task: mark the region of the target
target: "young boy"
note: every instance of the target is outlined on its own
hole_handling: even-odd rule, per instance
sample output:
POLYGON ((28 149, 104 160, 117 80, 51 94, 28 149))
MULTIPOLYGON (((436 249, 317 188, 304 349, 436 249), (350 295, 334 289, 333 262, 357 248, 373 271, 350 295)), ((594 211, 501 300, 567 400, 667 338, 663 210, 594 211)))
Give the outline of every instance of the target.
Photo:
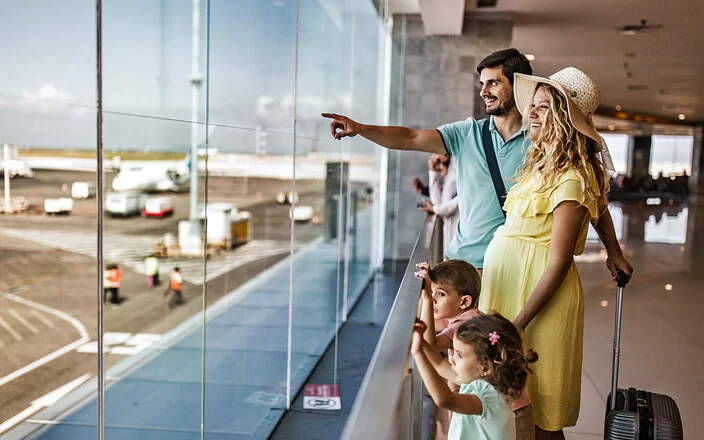
POLYGON ((448 350, 448 355, 452 355, 452 341, 457 328, 465 321, 477 316, 481 313, 476 307, 481 289, 481 279, 476 268, 463 260, 448 260, 438 264, 431 269, 427 263, 421 263, 417 265, 418 271, 415 276, 424 279, 422 291, 421 320, 427 323, 427 328, 424 334, 424 339, 439 352, 448 350), (437 335, 435 330, 441 330, 437 335))

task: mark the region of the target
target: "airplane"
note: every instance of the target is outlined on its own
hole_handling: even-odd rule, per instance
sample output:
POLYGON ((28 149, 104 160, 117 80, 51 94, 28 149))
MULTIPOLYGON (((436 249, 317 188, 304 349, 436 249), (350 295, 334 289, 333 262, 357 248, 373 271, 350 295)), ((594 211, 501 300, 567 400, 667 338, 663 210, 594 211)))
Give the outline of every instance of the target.
POLYGON ((130 191, 159 192, 163 191, 180 192, 190 189, 190 160, 188 155, 184 161, 175 166, 171 165, 166 165, 159 163, 151 164, 147 162, 138 162, 134 163, 122 162, 118 172, 112 182, 112 188, 116 191, 130 191))

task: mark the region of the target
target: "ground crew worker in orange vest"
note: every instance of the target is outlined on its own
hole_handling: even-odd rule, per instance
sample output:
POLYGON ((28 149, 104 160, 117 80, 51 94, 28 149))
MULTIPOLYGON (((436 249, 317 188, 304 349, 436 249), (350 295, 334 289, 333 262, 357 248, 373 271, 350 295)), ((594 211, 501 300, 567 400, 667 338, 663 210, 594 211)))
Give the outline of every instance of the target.
POLYGON ((167 304, 169 308, 173 308, 174 306, 179 305, 184 303, 184 299, 182 295, 182 286, 184 281, 180 271, 179 267, 175 267, 172 272, 170 276, 170 281, 169 286, 165 292, 165 294, 172 293, 169 295, 167 304))
POLYGON ((119 294, 119 290, 121 281, 122 273, 119 269, 117 263, 112 265, 108 266, 107 280, 109 285, 109 289, 111 296, 110 300, 111 304, 120 304, 124 300, 119 294))

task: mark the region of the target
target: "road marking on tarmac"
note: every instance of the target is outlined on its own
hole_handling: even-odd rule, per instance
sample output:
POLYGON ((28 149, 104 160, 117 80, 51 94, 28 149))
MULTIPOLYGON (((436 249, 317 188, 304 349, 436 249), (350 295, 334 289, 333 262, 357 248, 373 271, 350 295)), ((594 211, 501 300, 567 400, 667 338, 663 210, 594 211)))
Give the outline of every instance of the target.
POLYGON ((85 382, 92 376, 89 372, 80 377, 33 401, 29 407, 11 418, 0 424, 0 434, 5 432, 34 414, 41 410, 52 406, 67 395, 85 382))
MULTIPOLYGON (((176 265, 180 268, 184 280, 196 285, 200 285, 243 265, 268 257, 290 253, 290 240, 263 240, 257 239, 249 242, 231 251, 222 253, 208 259, 207 274, 203 277, 203 260, 195 258, 172 258, 160 261, 160 274, 168 274, 176 265)), ((119 263, 141 274, 145 273, 144 256, 151 252, 154 244, 162 240, 162 236, 148 236, 121 234, 104 234, 103 260, 119 263)), ((94 239, 91 235, 79 232, 2 228, 0 234, 19 238, 52 247, 96 258, 97 250, 94 239)), ((294 243, 294 250, 303 246, 299 243, 294 243)))
POLYGON ((18 313, 15 309, 10 309, 9 312, 15 319, 21 323, 26 327, 33 333, 35 334, 39 334, 39 330, 18 313))
POLYGON ((22 341, 23 340, 22 336, 18 333, 1 317, 0 318, 0 326, 1 326, 10 333, 13 337, 15 339, 18 341, 22 341))
POLYGON ((8 299, 33 308, 43 312, 48 313, 68 322, 76 328, 80 335, 79 339, 29 364, 1 378, 0 379, 0 386, 4 385, 21 376, 67 353, 72 351, 90 340, 87 330, 80 321, 69 315, 60 311, 20 297, 13 294, 8 293, 3 296, 8 299))
MULTIPOLYGON (((103 352, 108 353, 127 356, 134 355, 142 351, 158 341, 163 336, 159 334, 145 333, 136 334, 116 332, 105 332, 103 338, 103 352)), ((94 354, 98 352, 98 345, 97 340, 84 344, 76 349, 77 352, 94 354)))
POLYGON ((55 325, 48 319, 38 312, 32 308, 31 312, 34 316, 44 324, 50 328, 55 328, 55 325))

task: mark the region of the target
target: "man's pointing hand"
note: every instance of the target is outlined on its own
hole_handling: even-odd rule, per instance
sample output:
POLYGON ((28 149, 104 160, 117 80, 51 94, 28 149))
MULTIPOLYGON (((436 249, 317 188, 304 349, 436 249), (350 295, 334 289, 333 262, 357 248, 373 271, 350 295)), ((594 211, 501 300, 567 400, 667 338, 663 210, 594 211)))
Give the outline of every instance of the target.
POLYGON ((345 116, 332 113, 322 113, 322 117, 333 119, 330 125, 331 134, 335 139, 339 140, 345 137, 355 137, 360 131, 363 125, 345 116))

